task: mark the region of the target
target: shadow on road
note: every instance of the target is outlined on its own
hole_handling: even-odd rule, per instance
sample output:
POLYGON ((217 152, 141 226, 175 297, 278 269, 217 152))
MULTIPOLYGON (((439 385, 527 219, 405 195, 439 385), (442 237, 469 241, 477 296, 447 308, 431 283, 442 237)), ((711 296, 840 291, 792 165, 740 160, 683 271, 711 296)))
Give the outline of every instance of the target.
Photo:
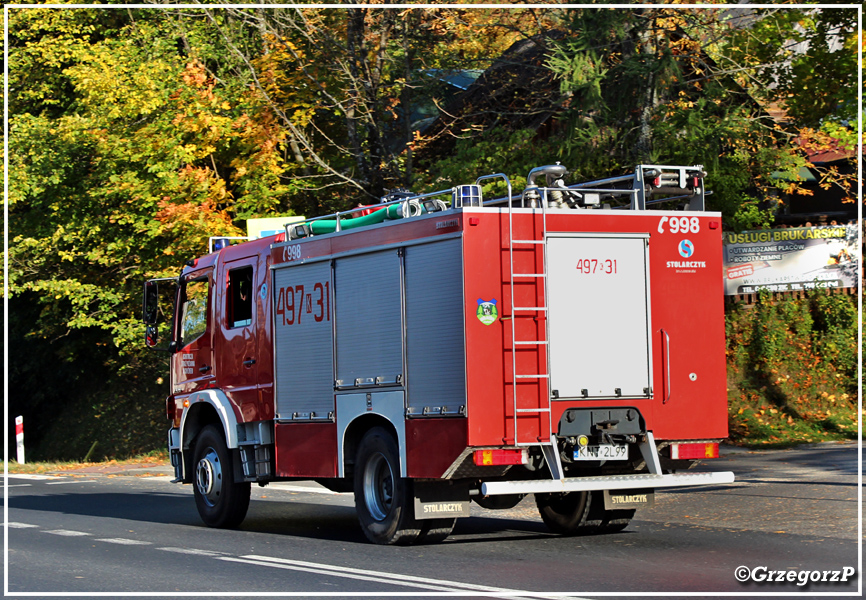
POLYGON ((159 523, 171 523, 185 525, 201 524, 191 498, 174 494, 152 493, 131 493, 101 492, 96 493, 69 493, 45 495, 17 495, 7 498, 9 507, 16 509, 121 519, 159 523))
MULTIPOLYGON (((31 511, 41 511, 61 514, 98 517, 206 528, 200 519, 191 496, 160 493, 140 493, 97 492, 93 493, 69 493, 46 495, 17 495, 7 499, 10 508, 31 511)), ((353 543, 369 544, 361 530, 353 507, 291 501, 253 500, 246 518, 238 529, 242 531, 353 543)), ((518 519, 474 516, 459 520, 453 536, 448 543, 478 543, 508 540, 528 540, 554 537, 542 523, 518 519)))

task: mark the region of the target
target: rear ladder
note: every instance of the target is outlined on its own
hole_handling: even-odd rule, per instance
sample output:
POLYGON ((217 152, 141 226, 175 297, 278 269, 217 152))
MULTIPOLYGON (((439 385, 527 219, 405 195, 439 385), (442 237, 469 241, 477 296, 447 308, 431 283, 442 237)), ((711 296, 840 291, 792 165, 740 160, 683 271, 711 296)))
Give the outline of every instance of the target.
MULTIPOLYGON (((551 420, 547 323, 548 310, 547 291, 547 195, 545 191, 533 201, 541 206, 541 236, 536 235, 536 214, 532 214, 531 239, 516 238, 514 230, 514 202, 509 198, 508 208, 509 230, 509 269, 510 303, 512 321, 511 325, 513 389, 512 399, 514 443, 518 446, 541 445, 554 479, 562 479, 562 473, 551 420), (540 388, 536 406, 520 408, 518 401, 518 390, 521 381, 537 381, 540 388), (520 372, 517 359, 519 349, 528 347, 543 351, 545 361, 536 360, 537 367, 531 372, 520 372), (515 283, 521 280, 535 280, 535 306, 521 306, 515 302, 515 283), (532 441, 522 440, 519 427, 521 415, 538 414, 539 437, 532 441), (535 268, 531 272, 517 271, 515 265, 515 249, 533 249, 533 265, 541 265, 541 269, 535 268), (517 319, 543 319, 544 327, 535 326, 536 338, 524 339, 518 337, 517 319), (542 286, 543 294, 538 293, 538 284, 542 286), (541 303, 536 300, 543 299, 541 303)), ((525 190, 521 202, 521 207, 525 207, 526 198, 533 195, 531 189, 525 190)))

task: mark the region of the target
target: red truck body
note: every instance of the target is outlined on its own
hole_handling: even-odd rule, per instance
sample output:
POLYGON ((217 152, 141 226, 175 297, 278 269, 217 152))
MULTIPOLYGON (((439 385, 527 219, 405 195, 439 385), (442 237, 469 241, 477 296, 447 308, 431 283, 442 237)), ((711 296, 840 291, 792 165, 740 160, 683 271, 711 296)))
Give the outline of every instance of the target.
POLYGON ((546 524, 563 533, 618 531, 656 488, 732 482, 731 473, 681 473, 697 459, 717 457, 719 441, 727 436, 721 228, 720 214, 703 211, 702 173, 699 167, 638 167, 635 175, 564 188, 559 166, 539 168, 530 181, 547 174, 548 187, 529 187, 520 198, 482 203, 480 193, 463 203, 455 187, 451 204, 424 202, 431 194, 403 201, 403 217, 350 229, 352 218, 337 216, 333 233, 314 233, 325 221, 287 226, 287 233, 222 248, 190 263, 179 277, 171 344, 170 447, 178 481, 194 483, 200 512, 210 526, 237 526, 246 511, 250 482, 313 478, 338 491, 354 490, 362 527, 371 541, 386 543, 442 540, 472 499, 489 508, 508 507, 533 492, 546 524), (646 210, 655 174, 676 179, 687 210, 646 210), (628 205, 606 208, 600 200, 624 197, 628 205))

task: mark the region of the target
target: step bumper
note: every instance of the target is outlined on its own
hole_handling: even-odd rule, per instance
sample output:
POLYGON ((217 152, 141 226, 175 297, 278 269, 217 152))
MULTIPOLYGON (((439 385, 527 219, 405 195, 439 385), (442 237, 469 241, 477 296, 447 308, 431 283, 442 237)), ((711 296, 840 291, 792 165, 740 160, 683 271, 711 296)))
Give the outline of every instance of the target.
POLYGON ((660 489, 692 486, 721 485, 733 483, 735 479, 733 472, 697 472, 656 475, 652 474, 620 475, 570 478, 559 480, 498 481, 481 483, 481 493, 486 496, 491 495, 545 493, 559 493, 583 491, 635 489, 660 489))

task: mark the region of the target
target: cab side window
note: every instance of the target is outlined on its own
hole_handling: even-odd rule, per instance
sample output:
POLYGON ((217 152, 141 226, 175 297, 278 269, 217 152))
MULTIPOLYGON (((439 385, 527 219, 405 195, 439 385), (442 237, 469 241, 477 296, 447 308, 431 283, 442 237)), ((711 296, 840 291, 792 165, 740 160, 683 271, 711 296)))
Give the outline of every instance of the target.
POLYGON ((208 278, 204 278, 186 282, 183 288, 182 315, 181 320, 181 348, 187 345, 204 334, 207 328, 207 315, 209 284, 208 278))
POLYGON ((253 304, 252 292, 253 268, 249 266, 229 271, 228 310, 227 310, 229 326, 233 328, 248 326, 252 324, 253 304))

